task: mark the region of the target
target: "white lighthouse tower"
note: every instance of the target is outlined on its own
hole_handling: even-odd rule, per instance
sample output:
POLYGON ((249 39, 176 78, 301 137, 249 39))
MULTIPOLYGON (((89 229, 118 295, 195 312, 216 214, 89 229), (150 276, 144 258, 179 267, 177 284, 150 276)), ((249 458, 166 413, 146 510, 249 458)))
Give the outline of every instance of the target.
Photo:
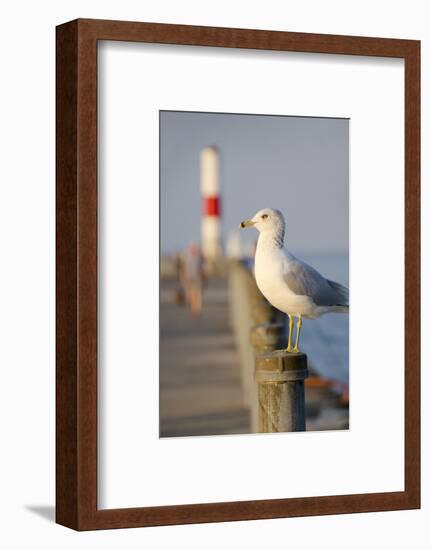
POLYGON ((206 266, 209 272, 217 271, 217 266, 222 254, 222 250, 220 241, 221 237, 220 216, 220 195, 219 172, 219 153, 217 147, 213 146, 209 146, 204 148, 201 152, 200 157, 200 180, 202 200, 202 218, 201 227, 202 251, 206 266))

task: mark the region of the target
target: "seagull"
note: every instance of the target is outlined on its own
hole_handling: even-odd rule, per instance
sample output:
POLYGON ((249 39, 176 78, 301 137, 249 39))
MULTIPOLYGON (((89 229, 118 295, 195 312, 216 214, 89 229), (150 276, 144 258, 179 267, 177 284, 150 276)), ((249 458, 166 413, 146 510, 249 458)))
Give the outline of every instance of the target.
POLYGON ((303 317, 309 319, 315 319, 326 313, 334 312, 341 313, 349 313, 349 289, 338 283, 325 278, 315 269, 296 257, 284 248, 285 222, 283 215, 278 209, 266 208, 257 212, 253 218, 241 222, 240 228, 255 227, 259 232, 259 236, 256 249, 254 274, 258 288, 264 296, 273 306, 288 315, 289 321, 289 333, 286 351, 299 353, 299 340, 303 317), (295 346, 292 348, 292 339, 295 317, 297 321, 295 346))

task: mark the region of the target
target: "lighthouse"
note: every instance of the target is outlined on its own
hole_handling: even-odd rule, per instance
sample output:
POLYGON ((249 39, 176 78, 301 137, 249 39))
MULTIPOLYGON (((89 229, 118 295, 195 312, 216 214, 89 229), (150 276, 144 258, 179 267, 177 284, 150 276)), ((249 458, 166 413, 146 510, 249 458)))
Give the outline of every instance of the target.
POLYGON ((202 214, 201 231, 202 251, 207 270, 211 273, 218 271, 217 266, 222 254, 220 239, 221 239, 220 214, 220 195, 219 172, 219 152, 216 146, 208 146, 203 149, 200 154, 200 183, 202 199, 202 214))

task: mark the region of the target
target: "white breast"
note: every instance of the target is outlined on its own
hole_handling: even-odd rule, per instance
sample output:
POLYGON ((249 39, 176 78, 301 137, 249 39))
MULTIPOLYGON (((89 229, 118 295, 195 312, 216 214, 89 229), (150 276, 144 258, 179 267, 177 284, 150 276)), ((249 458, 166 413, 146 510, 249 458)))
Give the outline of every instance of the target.
POLYGON ((283 277, 283 273, 287 268, 288 259, 284 250, 276 247, 263 246, 258 243, 255 259, 255 277, 257 285, 259 289, 265 297, 273 306, 287 314, 296 315, 302 314, 306 316, 311 313, 310 308, 312 305, 308 296, 300 296, 293 293, 287 285, 283 277))

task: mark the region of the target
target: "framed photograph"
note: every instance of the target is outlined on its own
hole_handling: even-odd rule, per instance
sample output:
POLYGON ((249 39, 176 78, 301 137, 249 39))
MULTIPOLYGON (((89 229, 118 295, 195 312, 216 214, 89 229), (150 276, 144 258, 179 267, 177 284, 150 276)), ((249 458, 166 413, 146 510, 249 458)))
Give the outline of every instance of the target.
POLYGON ((420 508, 420 42, 406 40, 81 19, 57 27, 57 219, 56 522, 77 530, 118 528, 409 509, 420 508))

